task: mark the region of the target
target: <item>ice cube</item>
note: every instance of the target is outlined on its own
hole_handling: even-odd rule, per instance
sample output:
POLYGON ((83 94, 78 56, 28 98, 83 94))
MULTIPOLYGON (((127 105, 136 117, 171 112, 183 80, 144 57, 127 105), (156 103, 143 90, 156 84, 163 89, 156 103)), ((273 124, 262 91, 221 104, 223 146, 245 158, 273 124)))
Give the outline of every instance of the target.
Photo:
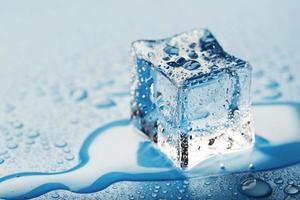
POLYGON ((132 119, 135 126, 150 137, 158 146, 161 151, 168 155, 177 167, 190 168, 213 155, 233 152, 251 147, 254 142, 254 133, 252 127, 252 117, 250 107, 251 66, 246 62, 225 52, 211 33, 205 29, 186 32, 163 40, 141 40, 133 42, 131 51, 132 79, 132 97, 131 101, 132 119))

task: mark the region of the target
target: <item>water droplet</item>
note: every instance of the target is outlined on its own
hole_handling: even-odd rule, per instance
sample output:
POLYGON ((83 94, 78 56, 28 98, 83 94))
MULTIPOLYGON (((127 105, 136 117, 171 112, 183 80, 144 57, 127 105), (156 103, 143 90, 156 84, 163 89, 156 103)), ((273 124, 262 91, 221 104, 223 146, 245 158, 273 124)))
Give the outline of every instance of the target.
POLYGON ((272 80, 266 84, 266 87, 270 89, 275 89, 279 87, 279 83, 277 81, 273 80, 272 80))
POLYGON ((296 197, 288 196, 283 199, 285 200, 297 200, 296 197))
POLYGON ((299 188, 295 185, 288 185, 284 188, 284 192, 289 195, 294 195, 299 193, 299 188))
POLYGON ((257 178, 251 177, 242 181, 239 188, 240 192, 244 195, 248 197, 258 198, 262 197, 266 197, 270 195, 272 193, 272 189, 270 185, 266 182, 264 180, 257 178))
POLYGON ((40 136, 40 133, 37 131, 30 131, 32 132, 28 132, 27 135, 28 138, 33 138, 31 139, 36 138, 40 136))
POLYGON ((57 198, 61 197, 58 195, 60 194, 54 193, 50 195, 52 196, 51 197, 56 199, 57 198))
POLYGON ((220 169, 225 170, 225 166, 222 162, 220 165, 220 169))
POLYGON ((18 146, 18 144, 12 142, 7 144, 7 148, 12 149, 16 149, 18 146))
POLYGON ((28 139, 26 142, 26 144, 31 145, 35 143, 36 142, 32 139, 28 139))
POLYGON ((195 48, 197 44, 196 43, 192 43, 188 46, 191 48, 195 48))
POLYGON ((152 197, 155 197, 153 198, 157 197, 157 194, 156 193, 152 193, 152 197))
POLYGON ((95 108, 99 109, 108 108, 115 106, 117 104, 114 101, 108 98, 101 96, 103 97, 99 97, 95 99, 93 99, 92 104, 95 108))
POLYGON ((269 100, 274 100, 279 99, 282 95, 283 94, 279 91, 275 91, 265 96, 264 99, 269 100))
POLYGON ((263 76, 264 75, 264 71, 260 70, 259 70, 255 72, 254 71, 253 76, 259 78, 263 76))
POLYGON ((179 51, 180 50, 176 47, 172 46, 168 46, 163 49, 166 54, 171 55, 178 55, 179 51))
POLYGON ((292 82, 295 78, 292 74, 288 74, 286 75, 285 76, 285 80, 288 82, 292 82))
POLYGON ((211 184, 210 181, 206 181, 205 184, 206 185, 210 185, 211 184))
POLYGON ((4 159, 1 159, 0 157, 0 164, 3 164, 4 163, 4 159))
POLYGON ((70 93, 71 98, 76 101, 81 101, 87 98, 88 94, 86 90, 82 89, 74 89, 76 90, 72 90, 70 93))
POLYGON ((177 63, 173 61, 169 61, 171 62, 167 62, 166 64, 172 67, 177 67, 181 66, 177 63))
POLYGON ((184 68, 188 70, 194 70, 200 67, 201 66, 199 62, 195 61, 188 61, 187 63, 183 65, 184 68))
POLYGON ((198 54, 193 50, 194 51, 192 51, 187 55, 192 59, 197 59, 198 58, 198 54))
POLYGON ((283 180, 280 176, 279 178, 275 178, 274 181, 275 184, 283 184, 284 181, 283 180))
POLYGON ((71 154, 67 154, 66 156, 65 154, 65 159, 68 161, 72 161, 74 158, 75 157, 71 154))
POLYGON ((43 148, 46 152, 47 151, 51 148, 47 145, 44 145, 43 148))
POLYGON ((202 119, 206 118, 211 114, 207 111, 202 111, 204 112, 200 112, 198 118, 198 119, 202 119))
POLYGON ((15 136, 19 137, 23 135, 23 132, 19 131, 18 130, 15 134, 15 136))
POLYGON ((66 147, 62 150, 66 153, 70 153, 71 151, 72 150, 68 147, 66 147))
POLYGON ((59 141, 56 141, 54 145, 55 145, 55 147, 59 148, 63 148, 67 146, 67 142, 63 140, 59 141))
POLYGON ((0 156, 3 155, 7 154, 9 152, 6 150, 2 151, 0 151, 0 156))
POLYGON ((180 66, 184 65, 187 61, 186 60, 186 59, 182 57, 178 57, 180 58, 176 59, 176 63, 180 66))
POLYGON ((18 121, 15 121, 11 123, 12 127, 16 128, 14 129, 19 129, 23 127, 23 124, 22 123, 18 121))
POLYGON ((249 169, 252 170, 255 168, 254 164, 252 163, 249 164, 249 169))

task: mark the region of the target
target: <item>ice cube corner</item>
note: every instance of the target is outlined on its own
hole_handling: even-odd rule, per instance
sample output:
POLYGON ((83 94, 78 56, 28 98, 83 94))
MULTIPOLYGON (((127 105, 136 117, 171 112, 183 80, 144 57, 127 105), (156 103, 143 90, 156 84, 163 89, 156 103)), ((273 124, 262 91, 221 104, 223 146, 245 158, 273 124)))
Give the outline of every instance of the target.
POLYGON ((181 168, 189 168, 214 155, 228 153, 249 148, 254 144, 254 137, 252 121, 250 94, 251 76, 252 67, 248 63, 225 52, 210 31, 206 29, 200 29, 179 34, 169 38, 158 40, 139 40, 132 43, 131 50, 131 64, 132 68, 131 79, 131 118, 134 125, 152 139, 158 146, 173 162, 177 166, 181 168))

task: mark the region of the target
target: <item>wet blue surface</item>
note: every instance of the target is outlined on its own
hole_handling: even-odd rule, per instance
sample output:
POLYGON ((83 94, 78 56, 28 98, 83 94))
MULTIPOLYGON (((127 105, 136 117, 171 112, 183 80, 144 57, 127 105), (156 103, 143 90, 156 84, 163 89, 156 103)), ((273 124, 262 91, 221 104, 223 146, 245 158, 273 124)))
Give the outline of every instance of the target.
MULTIPOLYGON (((299 2, 293 0, 286 2, 277 1, 219 2, 214 1, 208 2, 200 1, 176 2, 166 1, 158 3, 151 1, 142 2, 133 0, 125 2, 100 2, 96 1, 84 2, 64 2, 56 1, 37 3, 32 1, 20 2, 2 2, 0 8, 0 24, 3 29, 0 34, 0 186, 11 180, 15 187, 0 187, 0 198, 13 190, 11 198, 22 197, 26 198, 41 195, 36 199, 84 199, 88 198, 113 199, 241 199, 247 198, 239 189, 241 183, 251 176, 261 179, 271 186, 273 192, 265 199, 283 199, 289 197, 299 198, 299 180, 300 168, 298 162, 298 144, 300 88, 299 53, 300 42, 299 2), (253 67, 252 98, 259 115, 254 116, 254 123, 259 131, 255 148, 263 154, 250 154, 230 158, 232 162, 226 162, 221 158, 212 159, 205 164, 208 168, 200 168, 199 173, 191 173, 187 179, 161 181, 168 174, 150 175, 138 170, 140 175, 132 176, 131 165, 120 165, 127 161, 120 158, 119 169, 105 175, 93 174, 101 170, 91 170, 86 173, 74 175, 72 179, 65 178, 65 174, 76 172, 88 163, 88 152, 83 150, 88 148, 106 124, 129 118, 129 74, 128 53, 131 42, 139 38, 161 38, 181 32, 202 27, 209 28, 228 52, 249 61, 253 67), (35 185, 34 181, 45 175, 44 184, 19 196, 15 193, 25 187, 26 176, 30 178, 27 186, 35 185), (216 176, 201 176, 209 172, 203 169, 216 170, 211 174, 220 174, 216 176), (51 175, 58 175, 60 179, 49 184, 51 175), (235 161, 239 161, 241 170, 235 170, 235 161), (187 4, 192 6, 181 15, 187 4), (261 135, 265 133, 273 136, 268 138, 261 135), (50 189, 60 189, 45 194, 50 189), (16 174, 23 175, 17 179, 16 174)), ((136 149, 136 164, 145 167, 139 170, 148 170, 152 167, 161 170, 171 165, 146 141, 142 141, 136 149), (144 159, 149 156, 154 159, 144 159)), ((109 158, 110 153, 103 150, 103 154, 109 158)), ((123 137, 123 143, 128 142, 123 137)))

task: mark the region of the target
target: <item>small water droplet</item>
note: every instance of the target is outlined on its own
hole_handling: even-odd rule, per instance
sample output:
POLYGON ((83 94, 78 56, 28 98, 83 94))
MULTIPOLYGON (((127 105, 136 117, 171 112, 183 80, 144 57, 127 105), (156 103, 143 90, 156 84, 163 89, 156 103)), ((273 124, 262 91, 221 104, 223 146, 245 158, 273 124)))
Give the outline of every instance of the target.
POLYGON ((279 99, 282 95, 283 94, 279 91, 276 91, 272 92, 264 97, 264 99, 269 100, 274 100, 279 99))
POLYGON ((32 132, 28 132, 27 135, 28 138, 33 138, 31 139, 36 138, 40 136, 40 133, 37 131, 30 131, 32 132))
POLYGON ((176 47, 172 46, 168 46, 163 49, 166 54, 171 55, 178 55, 179 51, 180 50, 176 47))
POLYGON ((6 150, 2 150, 4 151, 0 151, 0 156, 7 154, 9 152, 6 150))
POLYGON ((19 131, 18 130, 15 134, 15 136, 19 137, 23 135, 23 132, 19 131))
POLYGON ((201 66, 199 62, 195 61, 188 61, 187 63, 183 65, 184 68, 188 70, 194 70, 200 67, 201 66))
POLYGON ((222 162, 220 165, 220 169, 225 170, 225 166, 222 162))
POLYGON ((264 76, 264 71, 260 70, 256 71, 253 73, 253 76, 259 78, 263 76, 264 76))
POLYGON ((152 197, 155 197, 153 198, 157 197, 157 194, 156 193, 152 193, 152 197))
POLYGON ((14 121, 11 123, 12 127, 14 127, 16 129, 20 129, 24 126, 23 125, 21 122, 17 121, 14 121))
POLYGON ((292 74, 288 74, 286 75, 285 76, 285 80, 288 82, 292 82, 295 78, 292 74))
POLYGON ((252 170, 255 168, 254 164, 252 163, 249 164, 249 169, 252 170))
POLYGON ((35 141, 34 140, 30 138, 30 140, 29 138, 26 142, 26 144, 31 145, 35 143, 35 141))
POLYGON ((63 148, 67 146, 67 142, 63 140, 59 141, 56 141, 54 145, 55 145, 55 147, 59 148, 63 148))
POLYGON ((197 59, 198 58, 198 54, 193 50, 194 51, 192 51, 187 55, 192 59, 197 59))
POLYGON ((60 194, 54 193, 50 195, 52 196, 51 197, 56 199, 57 198, 61 197, 58 195, 60 194))
POLYGON ((99 109, 108 108, 115 106, 116 104, 113 100, 106 97, 100 96, 102 97, 99 97, 95 99, 92 100, 92 104, 95 108, 99 109))
POLYGON ((0 164, 3 164, 4 163, 4 159, 0 158, 0 164))
POLYGON ((242 181, 239 188, 240 192, 244 195, 248 197, 257 198, 270 196, 272 192, 272 188, 271 187, 268 183, 263 180, 258 178, 251 177, 242 181))
POLYGON ((274 181, 275 184, 283 184, 284 181, 283 180, 281 177, 277 177, 279 178, 275 178, 274 181))
POLYGON ((71 98, 75 101, 81 101, 87 98, 88 94, 86 90, 82 89, 74 89, 76 90, 72 90, 70 93, 71 98))
POLYGON ((210 181, 206 181, 205 184, 206 185, 210 185, 212 183, 210 181))
POLYGON ((269 89, 275 89, 279 87, 279 83, 277 81, 273 80, 269 81, 266 85, 266 87, 269 89))
POLYGON ((71 154, 67 154, 66 156, 65 154, 65 159, 68 161, 72 161, 74 158, 75 157, 71 154))
POLYGON ((63 150, 63 152, 68 153, 72 152, 70 151, 72 150, 68 147, 65 147, 63 150))
POLYGON ((154 189, 160 189, 160 186, 158 185, 153 186, 156 188, 154 189))
POLYGON ((18 146, 18 144, 12 142, 7 144, 7 148, 12 149, 16 149, 18 146))

